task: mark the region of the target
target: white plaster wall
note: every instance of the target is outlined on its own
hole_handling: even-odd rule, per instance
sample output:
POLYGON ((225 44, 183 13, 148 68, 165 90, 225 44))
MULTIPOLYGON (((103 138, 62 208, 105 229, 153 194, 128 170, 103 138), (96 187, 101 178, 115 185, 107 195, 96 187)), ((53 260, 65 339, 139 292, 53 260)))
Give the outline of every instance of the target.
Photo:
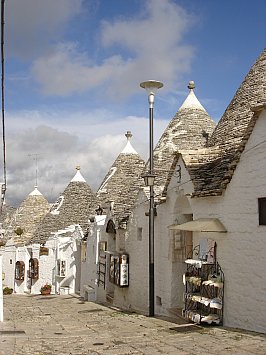
POLYGON ((3 286, 4 287, 8 287, 14 289, 14 277, 15 273, 16 253, 16 248, 13 246, 6 246, 4 249, 3 258, 3 262, 2 266, 4 275, 3 286))
POLYGON ((124 308, 146 314, 148 313, 148 267, 149 263, 148 252, 148 217, 144 214, 149 211, 149 203, 143 192, 140 192, 136 201, 135 208, 128 224, 128 232, 127 237, 125 240, 125 249, 129 256, 129 287, 119 291, 121 295, 120 300, 123 301, 124 308), (138 240, 137 236, 138 232, 138 228, 142 228, 142 240, 138 240))
MULTIPOLYGON (((96 283, 97 277, 97 267, 98 257, 97 259, 98 251, 98 244, 101 239, 101 231, 106 226, 98 225, 96 221, 95 223, 91 225, 90 232, 88 236, 87 243, 87 254, 86 261, 82 262, 81 275, 81 296, 85 298, 85 288, 88 286, 95 290, 95 297, 97 300, 96 292, 98 288, 96 283)), ((105 220, 105 216, 102 216, 102 219, 105 220)))
POLYGON ((95 256, 93 252, 94 247, 94 243, 92 243, 92 238, 88 238, 86 247, 87 249, 86 261, 81 260, 81 267, 80 294, 83 298, 85 295, 85 291, 84 287, 91 286, 95 287, 95 281, 94 283, 93 276, 95 280, 96 275, 95 258, 95 256), (93 272, 92 268, 94 268, 93 272))
MULTIPOLYGON (((168 226, 172 224, 177 223, 176 219, 179 212, 175 202, 179 196, 183 196, 183 190, 177 189, 177 184, 176 179, 171 182, 169 189, 170 192, 165 203, 162 204, 157 207, 157 215, 155 218, 155 229, 154 233, 155 245, 155 257, 154 261, 155 271, 155 314, 167 315, 171 314, 171 309, 177 307, 181 308, 183 292, 182 278, 184 271, 184 264, 180 262, 171 260, 169 256, 170 240, 170 234, 168 226), (179 291, 180 285, 182 285, 182 289, 179 291)), ((148 293, 149 271, 148 267, 149 265, 148 248, 149 242, 149 217, 144 214, 149 211, 149 201, 144 193, 140 192, 131 217, 128 224, 128 229, 125 235, 125 250, 129 255, 129 287, 122 289, 115 287, 115 301, 116 305, 125 309, 131 309, 144 314, 148 314, 148 303, 149 297, 148 293), (138 228, 142 228, 142 241, 137 239, 138 228)), ((188 202, 183 208, 183 213, 192 213, 188 202)), ((191 179, 187 176, 185 176, 185 182, 191 179)))
POLYGON ((192 213, 190 205, 185 194, 192 192, 192 185, 189 176, 184 168, 183 162, 181 159, 178 163, 181 167, 182 174, 181 176, 180 187, 178 187, 178 177, 174 174, 168 187, 167 197, 165 202, 157 207, 157 217, 155 217, 155 297, 158 296, 161 300, 161 306, 157 304, 156 307, 156 314, 167 315, 171 315, 174 309, 181 309, 183 305, 183 296, 184 288, 182 279, 185 268, 184 263, 179 260, 172 257, 171 233, 168 227, 173 224, 179 224, 185 222, 187 217, 183 214, 189 215, 192 213))
MULTIPOLYGON (((29 286, 29 291, 33 294, 39 294, 42 286, 47 283, 49 284, 53 284, 53 272, 55 265, 54 247, 54 243, 52 240, 51 242, 47 242, 45 246, 49 248, 49 252, 48 256, 44 255, 40 256, 39 253, 40 245, 38 244, 34 244, 29 246, 32 250, 32 257, 38 259, 39 263, 39 278, 36 280, 32 280, 32 282, 31 289, 29 286)), ((29 262, 28 261, 26 265, 25 264, 26 274, 29 268, 29 262)), ((53 286, 52 291, 54 294, 55 290, 54 285, 53 286)), ((30 280, 27 280, 27 283, 30 284, 30 280)))
POLYGON ((75 254, 77 250, 76 244, 76 240, 71 239, 73 238, 65 237, 60 237, 58 252, 57 259, 64 260, 66 261, 66 276, 64 277, 59 276, 57 272, 55 276, 55 281, 57 288, 58 289, 60 293, 60 287, 69 287, 69 293, 75 293, 76 266, 76 261, 75 254))
POLYGON ((27 276, 27 272, 29 263, 30 255, 26 249, 24 248, 26 247, 18 247, 16 250, 16 261, 23 261, 25 265, 25 271, 24 280, 14 280, 14 292, 16 293, 20 293, 29 292, 30 290, 30 286, 29 281, 27 276))
POLYGON ((266 332, 266 323, 265 319, 266 311, 266 276, 265 272, 266 226, 259 226, 258 217, 258 197, 266 197, 266 144, 265 140, 266 124, 266 112, 264 111, 258 120, 239 162, 231 181, 222 197, 196 198, 191 200, 194 218, 207 217, 218 217, 227 229, 229 233, 201 233, 195 234, 195 245, 202 238, 210 238, 217 241, 217 259, 225 274, 224 324, 227 326, 241 328, 261 332, 266 332))

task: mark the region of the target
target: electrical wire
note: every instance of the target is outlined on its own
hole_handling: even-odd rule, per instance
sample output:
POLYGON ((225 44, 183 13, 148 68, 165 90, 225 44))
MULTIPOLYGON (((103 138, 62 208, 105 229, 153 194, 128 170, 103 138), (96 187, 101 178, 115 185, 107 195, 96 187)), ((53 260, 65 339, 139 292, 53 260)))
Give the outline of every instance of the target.
POLYGON ((5 117, 4 86, 4 6, 5 0, 1 0, 1 75, 1 92, 2 114, 2 132, 3 154, 3 169, 4 181, 4 185, 2 185, 1 194, 1 211, 2 213, 2 209, 5 198, 6 186, 7 186, 6 167, 6 148, 5 127, 5 117))

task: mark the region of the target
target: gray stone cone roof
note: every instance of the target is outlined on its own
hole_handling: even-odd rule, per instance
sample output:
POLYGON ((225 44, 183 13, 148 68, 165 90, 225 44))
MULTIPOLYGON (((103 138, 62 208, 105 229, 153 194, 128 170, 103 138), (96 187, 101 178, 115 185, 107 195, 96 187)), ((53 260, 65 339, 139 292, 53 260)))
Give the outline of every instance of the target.
POLYGON ((104 179, 103 182, 97 192, 97 197, 99 204, 103 207, 107 206, 110 201, 114 201, 114 215, 118 217, 121 220, 128 217, 136 198, 139 188, 143 186, 143 178, 141 177, 145 164, 144 160, 142 160, 138 154, 126 154, 120 153, 107 174, 104 179))
POLYGON ((204 196, 221 195, 232 177, 246 143, 249 137, 252 132, 260 112, 259 108, 254 114, 253 107, 263 106, 266 102, 266 48, 262 53, 245 78, 215 129, 209 141, 209 147, 204 150, 199 150, 182 154, 184 161, 189 172, 194 185, 194 196, 200 197, 204 196))
POLYGON ((3 205, 2 208, 2 212, 0 214, 0 223, 3 223, 3 225, 7 225, 11 220, 12 219, 12 215, 15 213, 16 209, 15 207, 7 205, 3 205))
POLYGON ((88 225, 88 219, 90 216, 95 214, 95 209, 97 206, 95 194, 92 191, 88 184, 84 181, 71 181, 59 198, 63 195, 63 201, 61 205, 58 209, 59 213, 54 215, 51 211, 55 210, 55 203, 38 227, 34 236, 31 241, 31 243, 45 243, 51 234, 64 229, 74 224, 79 224, 85 233, 88 225))
MULTIPOLYGON (((173 162, 178 151, 186 149, 194 149, 197 147, 204 147, 206 144, 206 137, 203 136, 203 131, 210 135, 215 127, 215 123, 204 109, 201 109, 199 103, 198 107, 186 107, 178 110, 161 137, 154 150, 154 172, 156 176, 155 181, 155 185, 160 188, 161 192, 165 190, 166 185, 168 184, 169 174, 170 171, 173 167, 173 162)), ((146 170, 150 169, 147 161, 146 170)))
POLYGON ((266 47, 252 67, 237 91, 218 124, 209 140, 209 146, 219 146, 225 149, 235 149, 240 143, 248 126, 253 114, 251 107, 266 100, 266 47))
POLYGON ((11 219, 9 223, 4 225, 6 231, 5 236, 8 240, 8 244, 21 245, 25 245, 33 236, 35 232, 38 225, 44 217, 49 210, 50 205, 43 195, 40 194, 36 195, 29 194, 26 198, 20 205, 13 214, 11 219), (23 232, 21 235, 16 234, 17 227, 21 228, 23 232))

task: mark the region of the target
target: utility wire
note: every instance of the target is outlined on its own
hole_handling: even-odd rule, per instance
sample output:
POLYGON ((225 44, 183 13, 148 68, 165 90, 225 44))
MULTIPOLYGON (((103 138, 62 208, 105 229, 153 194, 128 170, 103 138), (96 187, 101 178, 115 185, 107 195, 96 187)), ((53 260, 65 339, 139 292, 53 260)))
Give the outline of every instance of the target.
POLYGON ((1 198, 1 211, 2 213, 2 209, 5 198, 6 187, 7 183, 6 172, 6 149, 5 128, 5 108, 4 103, 5 105, 4 98, 4 6, 5 0, 1 0, 1 75, 1 91, 2 113, 2 131, 3 153, 3 169, 4 181, 4 185, 2 185, 1 198))

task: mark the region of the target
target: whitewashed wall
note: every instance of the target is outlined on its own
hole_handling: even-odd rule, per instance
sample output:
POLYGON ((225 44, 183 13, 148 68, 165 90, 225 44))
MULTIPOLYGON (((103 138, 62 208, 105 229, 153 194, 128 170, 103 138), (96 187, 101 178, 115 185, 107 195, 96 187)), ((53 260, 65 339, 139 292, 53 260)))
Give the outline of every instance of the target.
POLYGON ((16 248, 13 246, 5 246, 3 254, 3 258, 2 267, 4 275, 3 286, 4 287, 8 287, 14 289, 14 279, 15 273, 16 253, 16 248))
POLYGON ((71 236, 62 234, 51 238, 45 244, 49 251, 48 255, 40 255, 40 244, 35 244, 21 247, 9 246, 5 248, 4 256, 3 269, 5 276, 4 285, 13 288, 15 293, 24 293, 39 294, 41 287, 47 283, 52 285, 52 293, 62 293, 63 291, 62 287, 66 286, 69 293, 75 293, 77 270, 80 266, 80 255, 79 256, 80 250, 77 243, 81 239, 83 235, 78 228, 74 230, 71 236), (29 263, 30 258, 36 258, 39 263, 39 278, 31 280, 28 276, 29 263), (16 261, 23 261, 25 265, 25 275, 24 280, 14 280, 16 261), (57 270, 57 260, 59 259, 65 260, 67 265, 67 272, 65 277, 59 277, 57 270), (12 265, 10 262, 12 259, 12 265))
POLYGON ((149 205, 146 195, 141 190, 136 201, 136 207, 134 210, 129 222, 125 240, 125 250, 129 255, 129 287, 124 289, 117 290, 116 295, 116 302, 122 305, 126 309, 135 311, 146 314, 148 313, 148 218, 144 213, 148 211, 149 205), (138 228, 142 228, 142 233, 138 232, 138 228))
MULTIPOLYGON (((265 316, 266 312, 266 278, 265 274, 266 226, 259 226, 258 215, 258 197, 266 197, 266 144, 265 140, 266 124, 266 112, 264 111, 258 120, 243 153, 230 183, 221 197, 191 198, 190 202, 193 213, 193 219, 210 217, 219 218, 229 232, 225 233, 193 233, 194 245, 198 244, 201 239, 209 238, 217 241, 217 259, 225 275, 224 325, 261 332, 266 332, 265 316)), ((185 184, 185 175, 184 166, 182 166, 182 187, 186 193, 192 192, 189 183, 185 184)), ((178 163, 182 165, 181 159, 178 163)))
POLYGON ((94 299, 100 301, 105 301, 106 299, 105 290, 104 292, 103 286, 98 287, 96 283, 97 277, 98 279, 97 270, 98 257, 99 253, 98 248, 99 242, 104 240, 103 234, 106 227, 105 223, 106 221, 106 215, 95 215, 95 222, 91 224, 90 229, 87 240, 87 245, 86 260, 82 262, 81 277, 81 296, 85 298, 85 299, 89 298, 94 299))
MULTIPOLYGON (((38 244, 34 244, 29 246, 32 250, 32 257, 38 259, 39 263, 39 278, 36 280, 32 280, 31 289, 29 286, 29 291, 33 294, 39 294, 41 287, 47 283, 53 285, 52 289, 52 293, 56 292, 53 280, 54 279, 55 261, 55 245, 54 241, 48 241, 45 246, 49 249, 48 255, 39 255, 40 245, 38 244)), ((29 261, 25 264, 27 272, 29 267, 29 261)), ((30 280, 28 278, 27 283, 30 284, 30 280)))

